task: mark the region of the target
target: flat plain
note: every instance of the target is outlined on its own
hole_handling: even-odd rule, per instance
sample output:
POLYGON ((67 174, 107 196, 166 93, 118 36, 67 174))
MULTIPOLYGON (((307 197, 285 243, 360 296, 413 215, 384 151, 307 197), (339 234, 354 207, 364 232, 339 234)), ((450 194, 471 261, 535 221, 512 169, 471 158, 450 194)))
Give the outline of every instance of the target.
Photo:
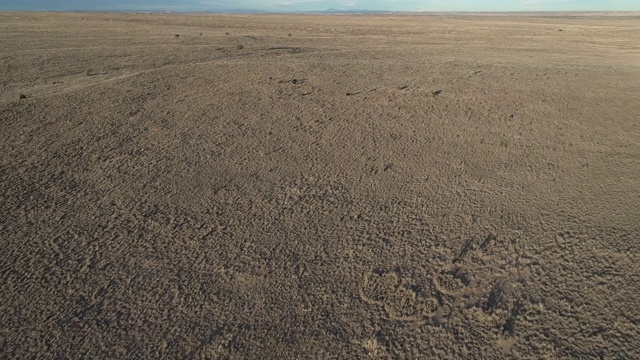
POLYGON ((2 358, 367 358, 518 359, 563 358, 640 359, 640 14, 539 16, 249 15, 85 13, 4 13, 0 13, 0 350, 2 358))

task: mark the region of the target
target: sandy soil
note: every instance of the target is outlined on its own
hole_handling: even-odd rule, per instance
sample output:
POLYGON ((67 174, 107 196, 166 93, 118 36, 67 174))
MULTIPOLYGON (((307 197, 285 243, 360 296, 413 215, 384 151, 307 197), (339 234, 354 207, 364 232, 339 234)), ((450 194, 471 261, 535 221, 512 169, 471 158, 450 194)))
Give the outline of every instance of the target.
POLYGON ((529 359, 560 358, 640 359, 640 16, 540 17, 422 16, 241 16, 130 14, 46 14, 0 13, 0 235, 0 349, 2 357, 85 358, 497 358, 529 359))

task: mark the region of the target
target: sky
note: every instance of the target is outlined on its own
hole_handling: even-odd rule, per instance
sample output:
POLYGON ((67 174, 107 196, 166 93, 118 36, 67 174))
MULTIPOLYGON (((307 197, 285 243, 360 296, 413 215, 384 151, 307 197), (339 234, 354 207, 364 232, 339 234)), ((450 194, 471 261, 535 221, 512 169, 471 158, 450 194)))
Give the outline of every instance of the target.
POLYGON ((40 11, 57 11, 90 10, 103 11, 107 10, 154 11, 168 10, 175 11, 214 11, 237 10, 253 10, 274 12, 319 11, 331 8, 343 10, 358 9, 400 11, 640 11, 640 0, 128 0, 0 0, 0 11, 13 10, 40 11))

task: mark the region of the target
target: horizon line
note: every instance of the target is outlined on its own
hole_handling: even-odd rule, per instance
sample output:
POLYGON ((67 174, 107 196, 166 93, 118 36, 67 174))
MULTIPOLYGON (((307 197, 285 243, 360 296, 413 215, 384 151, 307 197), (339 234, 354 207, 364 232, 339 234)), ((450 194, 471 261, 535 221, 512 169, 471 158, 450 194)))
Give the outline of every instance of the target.
POLYGON ((640 14, 640 10, 498 10, 488 11, 466 10, 381 10, 359 9, 337 9, 332 8, 323 10, 306 10, 284 11, 272 11, 252 9, 206 10, 181 10, 159 9, 154 10, 144 9, 109 9, 95 10, 79 9, 73 10, 69 9, 65 10, 5 10, 0 9, 0 12, 43 12, 76 13, 80 12, 85 13, 107 13, 111 12, 118 13, 126 12, 141 13, 182 13, 187 14, 210 13, 227 13, 260 14, 290 14, 313 13, 338 14, 345 13, 394 13, 398 14, 403 13, 467 13, 482 14, 511 13, 636 13, 640 14))

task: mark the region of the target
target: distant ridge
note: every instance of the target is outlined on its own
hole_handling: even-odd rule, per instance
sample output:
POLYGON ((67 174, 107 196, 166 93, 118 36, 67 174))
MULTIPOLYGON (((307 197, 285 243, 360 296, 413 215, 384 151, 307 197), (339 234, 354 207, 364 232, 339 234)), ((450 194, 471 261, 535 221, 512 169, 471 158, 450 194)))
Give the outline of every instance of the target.
POLYGON ((269 12, 264 10, 246 9, 230 9, 228 10, 223 10, 203 11, 205 12, 226 13, 247 14, 267 14, 271 12, 269 12))
POLYGON ((360 14, 367 13, 398 13, 394 11, 384 10, 380 10, 358 9, 345 9, 347 10, 332 8, 330 8, 323 11, 311 11, 308 13, 316 13, 339 14, 352 14, 356 13, 360 14))
MULTIPOLYGON (((382 10, 358 9, 344 9, 330 8, 323 10, 276 11, 270 11, 254 9, 212 9, 204 8, 188 10, 164 9, 160 8, 156 9, 137 9, 115 8, 113 9, 106 8, 102 9, 90 9, 38 10, 36 11, 51 12, 99 13, 143 13, 166 14, 204 14, 208 13, 231 14, 254 14, 258 15, 265 14, 318 14, 341 15, 373 14, 394 15, 417 15, 446 16, 450 15, 457 16, 515 16, 528 17, 532 16, 553 17, 588 17, 592 16, 633 17, 640 17, 640 11, 434 11, 404 11, 382 10)), ((16 11, 22 11, 31 12, 37 10, 0 10, 9 12, 16 11)))

